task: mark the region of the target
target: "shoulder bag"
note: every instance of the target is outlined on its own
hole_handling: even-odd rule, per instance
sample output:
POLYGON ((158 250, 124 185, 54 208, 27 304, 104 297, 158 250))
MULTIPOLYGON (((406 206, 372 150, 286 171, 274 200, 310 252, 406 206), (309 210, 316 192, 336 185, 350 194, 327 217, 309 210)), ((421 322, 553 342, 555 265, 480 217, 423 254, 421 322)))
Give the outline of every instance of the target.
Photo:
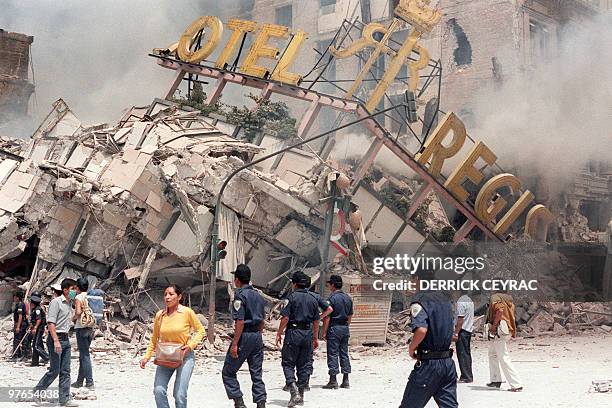
POLYGON ((81 310, 80 321, 81 325, 85 328, 94 328, 96 325, 96 320, 88 303, 87 297, 85 295, 80 299, 78 299, 81 305, 81 310))
POLYGON ((155 355, 154 364, 160 366, 175 369, 181 366, 185 357, 185 353, 182 349, 183 345, 178 343, 167 342, 163 342, 161 338, 161 325, 165 312, 162 312, 159 316, 159 321, 156 320, 155 324, 158 329, 158 341, 155 350, 155 355))

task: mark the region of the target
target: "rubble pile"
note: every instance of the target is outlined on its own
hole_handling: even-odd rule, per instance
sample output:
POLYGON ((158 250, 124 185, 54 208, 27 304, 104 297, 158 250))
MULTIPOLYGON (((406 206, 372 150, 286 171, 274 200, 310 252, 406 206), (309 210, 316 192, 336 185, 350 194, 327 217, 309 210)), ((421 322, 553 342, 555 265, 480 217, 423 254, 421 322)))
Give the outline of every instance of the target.
MULTIPOLYGON (((62 100, 58 100, 31 139, 21 145, 18 141, 2 140, 0 168, 0 261, 7 276, 17 273, 9 267, 14 260, 32 258, 33 270, 26 288, 41 289, 66 277, 87 277, 92 284, 105 290, 108 296, 109 315, 146 322, 163 306, 163 289, 169 281, 185 287, 185 300, 197 312, 204 311, 208 289, 210 234, 216 197, 230 173, 263 152, 264 148, 232 136, 235 126, 204 116, 198 111, 187 111, 165 101, 156 100, 150 106, 130 108, 116 124, 83 125, 62 100)), ((227 241, 227 257, 220 264, 219 279, 230 283, 235 266, 248 258, 254 272, 253 283, 278 296, 288 289, 290 272, 303 267, 316 280, 320 258, 318 245, 323 229, 323 217, 326 207, 318 201, 328 189, 329 165, 309 158, 308 177, 300 177, 290 183, 276 172, 265 172, 255 168, 243 171, 227 185, 219 218, 219 239, 227 241)), ((109 323, 109 334, 120 341, 132 341, 132 329, 109 323)), ((272 310, 275 305, 274 298, 270 298, 272 310)))
POLYGON ((580 213, 579 211, 568 207, 568 208, 559 215, 557 222, 561 235, 562 240, 566 242, 595 242, 599 240, 599 234, 596 232, 591 230, 588 224, 588 218, 580 213))
POLYGON ((534 302, 528 308, 520 307, 516 308, 517 324, 525 324, 520 329, 526 334, 542 334, 548 332, 552 332, 556 334, 575 333, 583 330, 596 328, 600 332, 607 334, 612 333, 612 305, 608 303, 580 303, 576 302, 556 303, 552 302, 546 303, 538 303, 534 302))

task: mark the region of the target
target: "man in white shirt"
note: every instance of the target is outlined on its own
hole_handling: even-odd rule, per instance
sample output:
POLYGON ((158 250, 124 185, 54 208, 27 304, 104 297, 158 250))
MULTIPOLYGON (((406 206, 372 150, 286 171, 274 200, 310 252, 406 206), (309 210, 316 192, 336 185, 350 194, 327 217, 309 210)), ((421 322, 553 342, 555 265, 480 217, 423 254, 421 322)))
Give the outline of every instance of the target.
POLYGON ((470 345, 474 322, 474 306, 473 302, 469 296, 465 294, 457 299, 456 308, 456 320, 455 329, 453 335, 453 339, 456 343, 457 357, 461 374, 459 380, 462 383, 473 383, 472 363, 471 350, 470 345))

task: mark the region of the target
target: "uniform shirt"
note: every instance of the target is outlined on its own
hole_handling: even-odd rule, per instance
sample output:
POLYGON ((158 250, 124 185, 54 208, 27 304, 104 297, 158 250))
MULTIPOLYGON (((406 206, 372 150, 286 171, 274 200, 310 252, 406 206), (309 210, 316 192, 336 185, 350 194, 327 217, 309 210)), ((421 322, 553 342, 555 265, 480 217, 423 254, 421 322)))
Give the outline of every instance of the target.
POLYGON ((329 302, 333 310, 330 316, 330 323, 336 323, 343 324, 347 323, 349 316, 353 316, 353 302, 350 296, 339 289, 331 294, 329 298, 329 302))
POLYGON ((330 305, 330 303, 326 300, 319 294, 315 292, 309 291, 309 293, 313 296, 314 296, 318 303, 318 306, 321 311, 325 311, 330 305))
POLYGON ((266 302, 261 295, 261 294, 250 285, 249 285, 236 289, 232 310, 232 316, 234 320, 244 320, 245 327, 258 327, 265 318, 265 308, 266 302))
POLYGON ((457 301, 456 314, 457 318, 462 316, 464 319, 462 329, 466 331, 471 333, 473 331, 474 319, 474 306, 473 302, 469 296, 463 294, 457 301))
POLYGON ((35 328, 37 321, 41 320, 40 326, 42 326, 46 324, 46 316, 41 306, 37 304, 31 312, 30 318, 31 326, 35 328))
POLYGON ((49 310, 46 322, 55 324, 57 333, 68 333, 69 331, 73 312, 70 299, 66 299, 65 295, 60 295, 52 300, 49 306, 49 310))
POLYGON ((20 314, 22 317, 22 325, 27 323, 27 313, 26 306, 24 302, 18 302, 15 306, 15 308, 13 312, 14 323, 16 324, 18 322, 20 314))
POLYGON ((439 292, 428 291, 424 291, 416 294, 411 304, 411 328, 413 332, 420 327, 428 329, 425 337, 418 347, 419 350, 440 351, 446 351, 450 349, 454 329, 452 305, 449 299, 439 292))
POLYGON ((179 305, 177 310, 172 316, 168 316, 164 311, 159 311, 156 315, 154 322, 154 330, 145 355, 147 359, 152 356, 158 341, 174 343, 186 345, 193 351, 202 340, 205 334, 205 330, 203 326, 193 310, 185 306, 179 305), (193 336, 191 332, 196 332, 193 336))
POLYGON ((319 302, 313 294, 306 289, 298 289, 289 295, 288 299, 288 303, 281 312, 281 316, 285 317, 289 317, 289 322, 294 323, 310 323, 320 319, 319 302))

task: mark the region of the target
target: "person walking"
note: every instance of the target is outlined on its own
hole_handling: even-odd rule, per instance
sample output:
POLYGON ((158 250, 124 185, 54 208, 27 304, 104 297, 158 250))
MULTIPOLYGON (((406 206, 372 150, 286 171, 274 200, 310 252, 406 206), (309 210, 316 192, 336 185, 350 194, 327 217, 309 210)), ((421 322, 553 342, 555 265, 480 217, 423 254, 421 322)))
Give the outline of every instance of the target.
POLYGON ((173 374, 176 374, 173 393, 176 408, 186 408, 188 388, 195 364, 194 350, 205 336, 205 330, 195 313, 192 309, 181 304, 183 290, 178 285, 169 285, 164 292, 165 309, 157 312, 154 321, 154 330, 144 357, 139 364, 143 370, 154 353, 158 353, 158 345, 171 343, 171 346, 179 346, 183 356, 182 363, 176 368, 165 367, 162 362, 153 361, 157 366, 154 383, 154 395, 157 408, 170 408, 167 395, 168 384, 173 374))
POLYGON ((77 286, 77 295, 75 299, 75 312, 73 318, 79 356, 79 367, 77 379, 70 387, 77 388, 83 387, 85 381, 85 388, 93 389, 94 385, 90 352, 90 347, 94 337, 95 320, 91 314, 87 297, 87 292, 90 284, 86 278, 80 278, 76 280, 77 286))
POLYGON ((40 292, 33 292, 30 298, 31 304, 32 304, 30 320, 31 334, 33 339, 31 367, 40 366, 40 360, 42 357, 42 364, 45 365, 49 362, 49 354, 45 351, 43 337, 46 324, 46 314, 41 306, 42 298, 40 292))
POLYGON ((243 397, 237 377, 237 373, 247 360, 251 377, 253 402, 260 408, 265 408, 267 396, 265 385, 262 378, 263 373, 264 347, 262 333, 264 328, 265 310, 266 302, 258 291, 250 285, 251 271, 247 265, 239 264, 234 273, 234 283, 237 288, 232 305, 232 316, 235 322, 235 328, 233 340, 227 353, 222 371, 223 382, 228 398, 234 401, 235 408, 246 408, 243 397))
POLYGON ((342 291, 343 283, 342 277, 338 275, 331 275, 329 279, 326 283, 331 293, 329 301, 333 311, 329 317, 324 320, 323 332, 327 343, 327 362, 330 378, 328 383, 322 387, 325 389, 338 389, 337 375, 342 371, 343 379, 340 388, 350 388, 349 381, 349 375, 351 372, 351 367, 349 353, 350 324, 353 316, 353 302, 350 296, 342 291))
POLYGON ((76 407, 79 405, 70 399, 70 370, 71 348, 69 340, 69 333, 72 315, 72 302, 76 296, 76 283, 73 279, 67 278, 60 283, 62 294, 52 300, 50 304, 47 318, 47 322, 49 334, 47 339, 50 361, 50 367, 35 387, 34 392, 47 389, 55 379, 59 376, 59 405, 69 407, 76 407))
POLYGON ((487 384, 488 387, 497 388, 501 388, 502 378, 501 374, 502 370, 510 387, 509 391, 515 392, 519 392, 523 390, 523 386, 520 377, 511 360, 507 345, 511 338, 516 337, 516 329, 515 308, 512 296, 505 293, 496 293, 491 296, 487 313, 487 317, 489 346, 489 353, 490 383, 487 384))
POLYGON ((466 293, 458 298, 456 305, 456 320, 453 339, 456 343, 457 357, 459 368, 461 373, 458 381, 461 383, 473 383, 471 348, 471 342, 474 320, 474 305, 472 300, 466 293))
POLYGON ((458 408, 456 370, 450 347, 452 341, 453 327, 453 314, 451 301, 442 292, 430 291, 421 291, 416 294, 412 300, 410 308, 411 314, 411 328, 414 334, 409 346, 409 356, 417 361, 409 377, 404 393, 400 408, 424 408, 432 397, 440 408, 458 408))

